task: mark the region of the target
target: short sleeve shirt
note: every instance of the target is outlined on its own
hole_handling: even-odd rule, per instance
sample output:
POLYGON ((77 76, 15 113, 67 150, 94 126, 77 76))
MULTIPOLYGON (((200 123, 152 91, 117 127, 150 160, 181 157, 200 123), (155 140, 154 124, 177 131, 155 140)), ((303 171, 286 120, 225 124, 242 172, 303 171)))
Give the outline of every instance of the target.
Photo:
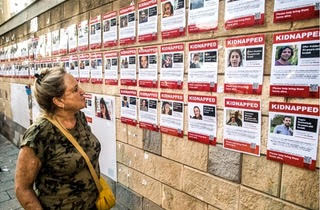
MULTIPOLYGON (((21 147, 28 146, 32 148, 41 162, 41 167, 35 182, 35 188, 38 198, 44 209, 91 209, 95 208, 95 202, 98 196, 98 191, 85 161, 83 157, 62 133, 46 119, 40 117, 34 124, 29 127, 23 137, 21 147)), ((98 159, 101 148, 100 144, 96 137, 92 134, 91 130, 86 121, 85 116, 81 111, 76 114, 76 123, 75 128, 68 130, 78 142, 90 159, 98 175, 100 175, 98 159)))

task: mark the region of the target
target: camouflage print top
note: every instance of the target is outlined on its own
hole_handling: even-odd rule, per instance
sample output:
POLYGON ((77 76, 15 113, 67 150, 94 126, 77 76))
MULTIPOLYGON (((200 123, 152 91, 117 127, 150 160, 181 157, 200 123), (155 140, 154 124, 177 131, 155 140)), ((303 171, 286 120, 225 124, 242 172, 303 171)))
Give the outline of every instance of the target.
MULTIPOLYGON (((39 199, 44 209, 64 209, 69 210, 74 209, 95 209, 95 201, 98 195, 98 191, 84 159, 76 149, 60 131, 46 119, 39 118, 33 125, 29 127, 23 137, 21 147, 26 146, 32 147, 36 155, 40 160, 42 164, 38 175, 35 181, 35 189, 39 199)), ((77 123, 75 127, 69 130, 87 154, 96 170, 97 174, 100 174, 98 159, 101 148, 100 144, 95 136, 91 132, 91 130, 86 121, 85 116, 81 111, 76 114, 77 123)))

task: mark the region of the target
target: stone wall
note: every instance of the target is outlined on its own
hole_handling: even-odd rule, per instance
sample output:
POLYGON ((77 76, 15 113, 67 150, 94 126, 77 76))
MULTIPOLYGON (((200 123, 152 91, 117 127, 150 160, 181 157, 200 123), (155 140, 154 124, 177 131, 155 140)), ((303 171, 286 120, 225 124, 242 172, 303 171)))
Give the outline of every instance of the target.
MULTIPOLYGON (((163 40, 159 37, 157 41, 142 44, 136 43, 128 47, 155 46, 162 44, 181 42, 186 43, 198 40, 217 39, 220 46, 224 46, 224 40, 231 36, 261 33, 266 35, 263 92, 261 96, 233 94, 193 92, 193 94, 217 96, 218 121, 217 146, 210 146, 188 140, 186 134, 183 139, 142 129, 120 123, 120 88, 135 89, 139 91, 148 89, 137 87, 111 86, 92 84, 81 84, 85 91, 116 96, 117 136, 117 159, 118 183, 113 183, 119 209, 197 209, 201 210, 234 209, 319 209, 319 163, 320 151, 318 155, 317 169, 313 171, 306 170, 272 161, 266 160, 266 152, 268 133, 268 106, 270 101, 319 104, 319 100, 315 99, 286 98, 282 97, 269 97, 269 88, 272 48, 272 33, 282 32, 319 27, 319 19, 314 19, 292 22, 273 24, 273 13, 274 1, 266 0, 265 19, 265 25, 241 29, 225 30, 223 26, 224 20, 224 7, 225 1, 220 0, 218 30, 212 33, 199 33, 173 39, 163 40), (257 157, 226 150, 222 148, 223 136, 223 100, 225 96, 241 98, 262 99, 261 157, 257 157)), ((130 5, 131 0, 69 0, 38 16, 39 30, 33 35, 37 36, 88 18, 130 5)), ((11 122, 10 101, 10 96, 0 98, 0 132, 9 137, 17 138, 15 132, 22 134, 23 131, 11 122)), ((28 33, 29 21, 4 35, 10 37, 14 34, 17 42, 32 36, 28 33)), ((10 95, 8 84, 12 82, 27 84, 32 84, 31 79, 16 79, 0 78, 0 90, 10 95)), ((218 86, 223 86, 224 76, 224 48, 219 46, 218 86)), ((166 92, 182 93, 187 96, 187 82, 182 90, 166 90, 166 92)), ((117 46, 110 49, 117 50, 127 47, 117 46)), ((185 71, 185 81, 187 80, 187 71, 185 71)), ((161 92, 160 87, 154 91, 161 92)), ((7 44, 1 39, 2 45, 7 44)), ((185 109, 188 106, 185 100, 185 109)), ((187 128, 187 120, 184 127, 187 128)))

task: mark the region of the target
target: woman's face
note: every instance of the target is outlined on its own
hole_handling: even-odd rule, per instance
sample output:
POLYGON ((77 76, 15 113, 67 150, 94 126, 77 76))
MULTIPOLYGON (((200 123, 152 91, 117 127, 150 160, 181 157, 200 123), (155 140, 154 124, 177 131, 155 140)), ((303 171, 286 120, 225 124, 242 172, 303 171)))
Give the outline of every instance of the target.
POLYGON ((144 99, 142 102, 142 106, 145 107, 146 107, 146 101, 144 99))
POLYGON ((165 114, 169 114, 170 109, 170 105, 169 104, 165 104, 165 114))
POLYGON ((100 103, 100 107, 101 113, 105 113, 106 112, 106 108, 104 104, 100 103))
POLYGON ((285 61, 289 60, 291 56, 291 50, 289 48, 285 48, 282 52, 281 55, 281 59, 285 61))
POLYGON ((234 122, 235 122, 235 114, 232 114, 231 117, 231 121, 234 122))
POLYGON ((171 5, 168 3, 167 2, 164 6, 164 16, 170 16, 171 14, 171 5))
POLYGON ((195 117, 199 117, 200 115, 200 110, 198 108, 194 108, 194 113, 195 117))
POLYGON ((140 64, 142 68, 147 68, 148 64, 148 61, 146 56, 142 56, 140 62, 140 64))
POLYGON ((240 66, 240 62, 241 60, 240 55, 236 52, 235 51, 231 53, 230 58, 230 63, 232 67, 236 67, 240 66))

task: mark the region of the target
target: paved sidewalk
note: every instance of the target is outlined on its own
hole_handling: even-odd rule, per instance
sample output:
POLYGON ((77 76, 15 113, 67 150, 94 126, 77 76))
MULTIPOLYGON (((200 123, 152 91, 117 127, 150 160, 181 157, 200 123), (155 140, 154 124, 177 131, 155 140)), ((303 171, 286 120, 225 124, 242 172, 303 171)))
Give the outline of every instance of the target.
POLYGON ((17 147, 13 144, 10 141, 0 134, 0 166, 3 170, 0 174, 0 210, 12 210, 23 209, 19 203, 16 199, 14 189, 14 178, 17 156, 19 151, 17 147))

